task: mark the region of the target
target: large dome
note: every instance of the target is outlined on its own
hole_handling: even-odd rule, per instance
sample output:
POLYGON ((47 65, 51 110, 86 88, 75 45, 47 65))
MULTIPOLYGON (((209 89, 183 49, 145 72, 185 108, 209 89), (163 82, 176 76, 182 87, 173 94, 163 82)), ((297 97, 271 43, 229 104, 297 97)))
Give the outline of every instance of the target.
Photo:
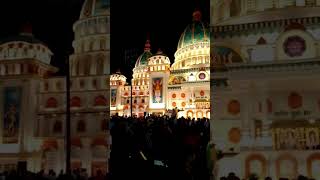
POLYGON ((80 19, 83 19, 98 16, 103 16, 108 14, 108 12, 107 10, 110 6, 110 0, 86 0, 82 8, 80 16, 80 19))
POLYGON ((190 45, 203 42, 210 42, 210 35, 209 30, 206 26, 201 20, 201 15, 200 11, 195 11, 193 14, 193 23, 188 25, 185 29, 180 38, 178 45, 178 49, 189 46, 190 45))
POLYGON ((148 39, 145 44, 144 52, 139 56, 136 62, 135 67, 145 66, 148 65, 148 59, 153 55, 150 50, 150 42, 148 39))

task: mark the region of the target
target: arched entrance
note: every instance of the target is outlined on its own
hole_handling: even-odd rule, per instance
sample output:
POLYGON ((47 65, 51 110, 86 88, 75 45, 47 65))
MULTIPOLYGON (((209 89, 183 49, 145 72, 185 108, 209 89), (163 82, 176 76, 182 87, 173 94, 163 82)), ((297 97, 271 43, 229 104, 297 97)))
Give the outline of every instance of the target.
POLYGON ((313 153, 315 154, 311 154, 307 159, 307 167, 308 177, 316 179, 320 179, 320 153, 313 153))
POLYGON ((247 179, 251 174, 255 174, 259 176, 260 178, 264 178, 266 175, 267 167, 267 161, 265 157, 263 155, 259 154, 253 154, 248 156, 245 162, 245 174, 247 179))
POLYGON ((193 118, 193 113, 190 109, 188 112, 187 110, 187 117, 193 118))
POLYGON ((297 177, 298 173, 297 174, 298 168, 298 163, 295 157, 289 154, 282 154, 276 161, 276 174, 277 178, 284 178, 293 179, 297 177))
POLYGON ((196 115, 197 117, 198 118, 203 118, 203 112, 201 111, 197 111, 196 115))

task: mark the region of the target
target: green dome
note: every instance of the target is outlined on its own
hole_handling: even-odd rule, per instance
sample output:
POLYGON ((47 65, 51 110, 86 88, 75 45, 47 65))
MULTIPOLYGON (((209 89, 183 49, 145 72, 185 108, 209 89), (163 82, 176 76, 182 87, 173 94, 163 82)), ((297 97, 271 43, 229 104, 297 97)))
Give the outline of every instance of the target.
POLYGON ((180 38, 178 45, 178 49, 185 47, 192 44, 203 42, 210 42, 210 35, 209 30, 201 20, 201 13, 198 11, 197 11, 193 13, 193 23, 188 25, 185 29, 180 38))
POLYGON ((89 18, 99 16, 104 16, 108 14, 107 11, 107 10, 110 6, 110 0, 86 0, 83 5, 80 16, 80 20, 81 19, 89 18))
POLYGON ((148 59, 153 55, 150 51, 146 51, 142 53, 138 58, 136 62, 135 67, 141 66, 145 66, 148 65, 148 59))
POLYGON ((153 55, 150 51, 150 42, 148 39, 145 44, 144 52, 139 56, 136 62, 135 67, 144 66, 148 65, 148 59, 153 55))

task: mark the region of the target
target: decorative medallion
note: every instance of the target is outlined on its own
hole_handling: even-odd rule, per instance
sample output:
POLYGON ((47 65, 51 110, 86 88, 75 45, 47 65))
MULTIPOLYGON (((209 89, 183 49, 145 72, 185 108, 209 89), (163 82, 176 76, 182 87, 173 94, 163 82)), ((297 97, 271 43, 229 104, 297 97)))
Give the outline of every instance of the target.
POLYGON ((175 107, 176 107, 176 102, 172 102, 172 106, 175 107))
POLYGON ((285 41, 283 45, 284 50, 287 55, 291 57, 296 57, 300 56, 305 52, 306 48, 306 43, 304 39, 299 36, 289 36, 285 41))
POLYGON ((240 103, 236 100, 231 100, 228 105, 228 112, 233 115, 236 115, 240 113, 240 103))
POLYGON ((181 97, 184 98, 185 98, 186 94, 185 96, 185 93, 181 93, 181 97))
POLYGON ((231 128, 229 131, 228 135, 229 141, 235 144, 239 143, 241 139, 241 132, 239 128, 231 128))
POLYGON ((176 93, 172 94, 172 98, 176 98, 176 94, 174 94, 176 93))
POLYGON ((205 93, 202 89, 200 92, 201 97, 202 96, 206 95, 205 94, 205 93))
POLYGON ((289 95, 288 100, 288 106, 293 109, 300 108, 302 105, 302 98, 298 93, 294 92, 293 92, 289 95))
POLYGON ((206 78, 206 74, 204 73, 199 73, 199 79, 203 80, 204 79, 206 78))
POLYGON ((185 107, 187 105, 185 104, 187 103, 183 102, 181 103, 182 107, 185 107))

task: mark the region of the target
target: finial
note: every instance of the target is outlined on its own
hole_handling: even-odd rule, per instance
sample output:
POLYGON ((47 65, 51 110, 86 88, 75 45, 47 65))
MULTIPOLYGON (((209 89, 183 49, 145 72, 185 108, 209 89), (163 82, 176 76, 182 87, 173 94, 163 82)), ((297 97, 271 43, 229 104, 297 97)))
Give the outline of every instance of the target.
POLYGON ((23 24, 21 28, 21 34, 32 35, 32 26, 30 22, 27 22, 23 24))
POLYGON ((144 51, 150 51, 151 46, 150 43, 150 35, 148 31, 147 35, 147 39, 145 45, 144 51))
POLYGON ((201 21, 201 15, 202 17, 201 11, 197 8, 196 7, 195 12, 194 10, 192 17, 193 15, 193 21, 201 21))
POLYGON ((160 49, 162 48, 158 48, 157 54, 162 54, 164 52, 160 49))

